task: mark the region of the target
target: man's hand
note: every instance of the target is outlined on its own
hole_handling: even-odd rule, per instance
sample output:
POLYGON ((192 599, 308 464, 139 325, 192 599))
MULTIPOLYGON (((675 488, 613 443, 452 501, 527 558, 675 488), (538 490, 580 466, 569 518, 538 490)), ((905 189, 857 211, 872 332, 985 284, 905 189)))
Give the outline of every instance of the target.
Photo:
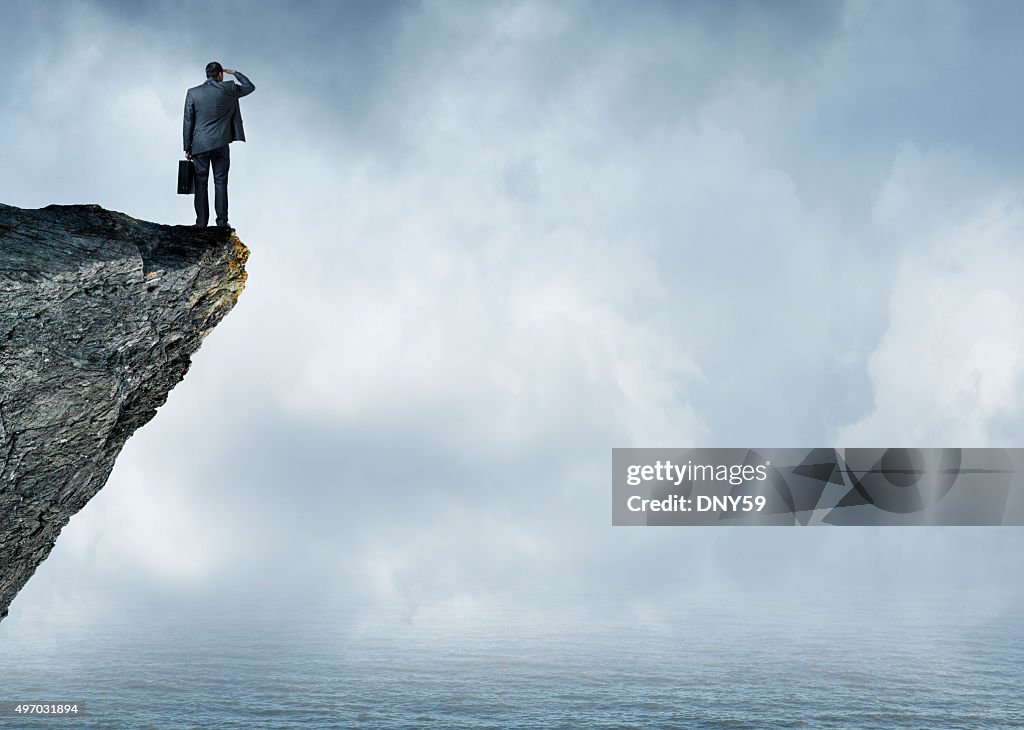
POLYGON ((223 72, 227 74, 234 75, 238 72, 237 71, 233 69, 225 69, 227 68, 223 69, 223 72))
POLYGON ((192 153, 189 151, 185 151, 185 158, 188 160, 192 160, 192 153))

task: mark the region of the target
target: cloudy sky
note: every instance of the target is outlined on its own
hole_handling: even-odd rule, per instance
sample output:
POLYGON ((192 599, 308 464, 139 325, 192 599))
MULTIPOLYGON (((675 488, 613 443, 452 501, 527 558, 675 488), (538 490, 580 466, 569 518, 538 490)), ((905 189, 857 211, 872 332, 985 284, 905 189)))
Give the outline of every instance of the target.
POLYGON ((25 207, 87 202, 165 223, 192 223, 191 198, 173 195, 184 94, 214 58, 249 75, 257 90, 241 104, 249 142, 232 146, 231 221, 251 251, 249 287, 155 419, 129 441, 106 488, 65 528, 51 557, 14 603, 5 630, 102 619, 132 603, 168 614, 191 606, 336 606, 364 612, 391 608, 411 622, 467 621, 497 606, 527 606, 540 615, 603 605, 630 612, 695 596, 759 597, 968 595, 997 610, 1024 600, 1019 568, 1024 539, 1016 529, 802 530, 613 529, 610 525, 610 449, 625 446, 1020 446, 1024 415, 1024 106, 1020 92, 1022 4, 1013 2, 647 2, 12 2, 0 9, 0 126, 4 141, 0 202, 25 207))

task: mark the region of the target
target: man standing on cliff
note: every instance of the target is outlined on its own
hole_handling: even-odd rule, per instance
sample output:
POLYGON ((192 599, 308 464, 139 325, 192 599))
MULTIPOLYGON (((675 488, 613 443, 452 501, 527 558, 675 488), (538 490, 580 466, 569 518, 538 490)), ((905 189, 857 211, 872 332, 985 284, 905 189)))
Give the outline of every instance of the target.
POLYGON ((216 225, 229 229, 227 184, 230 164, 229 144, 234 141, 245 141, 238 99, 255 91, 255 87, 243 74, 233 69, 225 69, 215 60, 206 66, 206 83, 188 90, 185 101, 183 131, 185 156, 194 162, 196 175, 195 198, 196 226, 206 227, 209 221, 208 181, 211 164, 214 176, 216 225), (223 81, 225 73, 233 75, 239 83, 223 81))

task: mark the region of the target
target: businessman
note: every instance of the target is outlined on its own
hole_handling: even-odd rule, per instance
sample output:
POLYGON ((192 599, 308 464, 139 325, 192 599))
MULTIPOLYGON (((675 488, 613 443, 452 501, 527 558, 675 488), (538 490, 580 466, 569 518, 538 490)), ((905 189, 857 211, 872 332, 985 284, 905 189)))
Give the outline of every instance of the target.
POLYGON ((224 69, 219 62, 211 62, 206 67, 207 81, 203 84, 189 89, 185 98, 183 131, 185 156, 194 162, 196 175, 195 198, 196 226, 206 227, 209 221, 208 181, 211 165, 214 177, 216 226, 229 228, 227 183, 230 164, 229 144, 234 141, 245 141, 238 99, 255 91, 255 87, 243 74, 233 69, 224 69), (224 73, 233 75, 239 83, 224 81, 224 73))

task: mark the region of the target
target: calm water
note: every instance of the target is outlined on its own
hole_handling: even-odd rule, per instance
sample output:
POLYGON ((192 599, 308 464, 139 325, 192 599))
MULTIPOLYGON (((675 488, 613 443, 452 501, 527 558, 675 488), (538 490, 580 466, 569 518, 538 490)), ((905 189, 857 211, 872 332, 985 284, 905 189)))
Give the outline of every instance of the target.
POLYGON ((430 626, 397 617, 358 621, 349 616, 302 615, 291 621, 198 621, 168 618, 160 625, 23 636, 0 623, 0 700, 73 699, 84 703, 89 716, 68 719, 0 720, 0 728, 328 728, 337 727, 612 728, 635 727, 698 728, 852 727, 875 728, 1024 727, 1024 616, 1003 610, 980 616, 961 609, 866 608, 857 611, 745 605, 724 609, 698 606, 613 618, 492 615, 430 626))

